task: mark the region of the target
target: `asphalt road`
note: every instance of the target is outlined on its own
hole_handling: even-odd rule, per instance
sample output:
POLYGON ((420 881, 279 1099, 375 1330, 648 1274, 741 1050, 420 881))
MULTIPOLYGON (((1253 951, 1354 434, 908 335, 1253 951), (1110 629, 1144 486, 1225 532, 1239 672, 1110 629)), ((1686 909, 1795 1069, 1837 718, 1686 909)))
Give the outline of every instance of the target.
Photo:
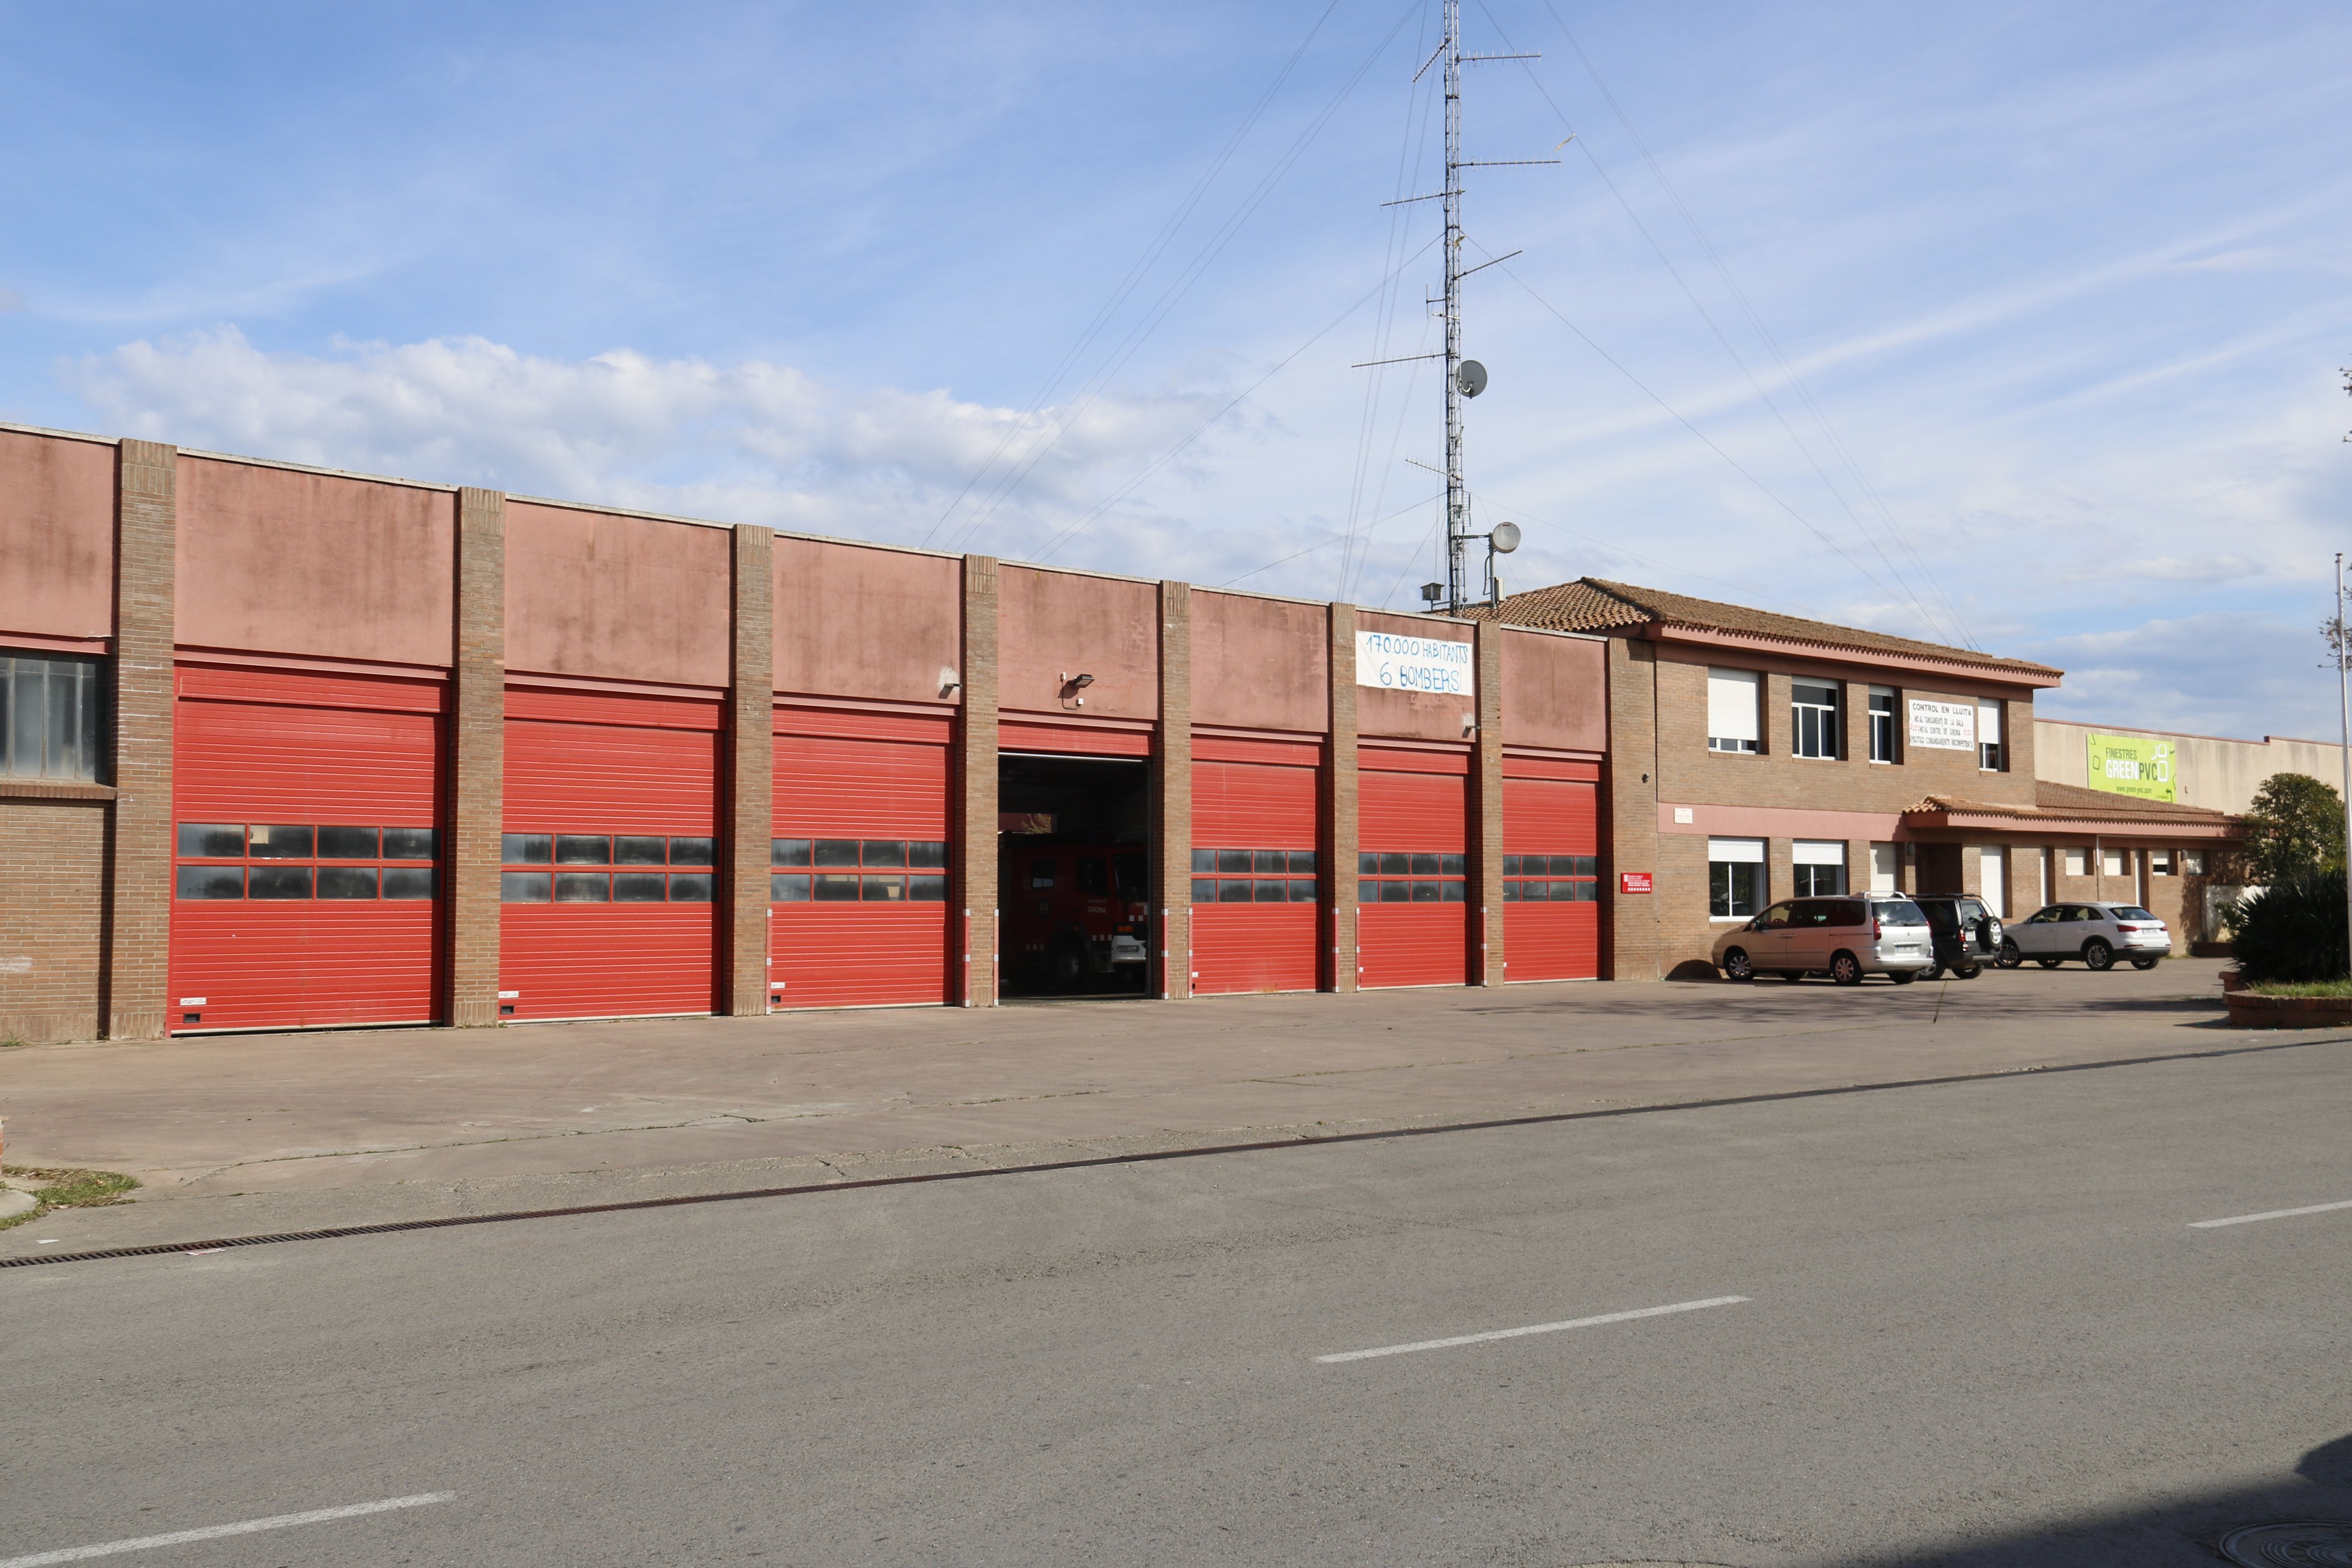
POLYGON ((6 1347, 0 1566, 36 1553, 344 1505, 453 1493, 438 1501, 97 1559, 131 1563, 1710 1563, 2206 1564, 2222 1530, 2261 1521, 2352 1517, 2352 1207, 2210 1228, 2190 1223, 2352 1199, 2352 1044, 2240 1039, 2252 1055, 1040 1175, 0 1271, 6 1347), (1318 1357, 1729 1297, 1725 1305, 1351 1361, 1318 1357))

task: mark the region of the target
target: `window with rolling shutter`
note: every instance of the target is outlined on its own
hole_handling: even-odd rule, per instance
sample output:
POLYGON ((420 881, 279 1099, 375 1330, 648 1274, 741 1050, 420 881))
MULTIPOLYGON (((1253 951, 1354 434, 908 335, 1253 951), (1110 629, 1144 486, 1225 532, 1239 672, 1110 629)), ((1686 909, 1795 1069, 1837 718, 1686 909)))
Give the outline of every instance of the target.
POLYGON ((1754 671, 1712 668, 1707 671, 1708 746, 1709 751, 1752 754, 1759 750, 1759 675, 1754 671))

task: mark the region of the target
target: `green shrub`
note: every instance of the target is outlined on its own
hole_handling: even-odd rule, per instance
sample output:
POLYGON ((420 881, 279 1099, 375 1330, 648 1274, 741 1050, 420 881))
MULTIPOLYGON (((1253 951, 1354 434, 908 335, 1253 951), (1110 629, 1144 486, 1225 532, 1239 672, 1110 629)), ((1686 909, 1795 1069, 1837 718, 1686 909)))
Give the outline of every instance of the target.
POLYGON ((2251 982, 2313 982, 2340 979, 2347 974, 2347 923, 2345 874, 2341 864, 2293 873, 2237 904, 2231 922, 2238 967, 2251 982))

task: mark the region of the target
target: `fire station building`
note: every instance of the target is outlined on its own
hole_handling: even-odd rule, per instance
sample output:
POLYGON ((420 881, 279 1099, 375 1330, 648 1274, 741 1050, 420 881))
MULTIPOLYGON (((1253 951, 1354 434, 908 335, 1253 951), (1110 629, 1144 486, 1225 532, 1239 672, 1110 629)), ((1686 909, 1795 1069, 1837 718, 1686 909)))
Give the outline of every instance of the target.
POLYGON ((205 1031, 702 1014, 878 1005, 991 1005, 1003 994, 1067 987, 1160 996, 1597 977, 1602 972, 1601 803, 1614 642, 1580 632, 1435 618, 786 533, 68 434, 0 426, 0 1036, 135 1039, 205 1031))

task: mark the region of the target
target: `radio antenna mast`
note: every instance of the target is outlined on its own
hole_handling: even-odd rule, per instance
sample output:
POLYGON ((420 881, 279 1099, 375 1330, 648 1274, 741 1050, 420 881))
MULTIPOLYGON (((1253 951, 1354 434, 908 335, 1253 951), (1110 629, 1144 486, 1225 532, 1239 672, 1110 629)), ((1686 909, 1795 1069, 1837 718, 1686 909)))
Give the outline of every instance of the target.
MULTIPOLYGON (((1462 358, 1462 281, 1466 276, 1522 254, 1517 249, 1468 268, 1463 267, 1462 170, 1474 167, 1557 164, 1559 159, 1474 161, 1463 159, 1461 142, 1461 68, 1466 64, 1540 58, 1534 53, 1465 55, 1460 51, 1459 0, 1443 0, 1443 37, 1436 51, 1414 72, 1413 82, 1442 61, 1444 100, 1444 183, 1441 191, 1382 205, 1392 205, 1439 198, 1444 204, 1444 277, 1442 299, 1426 300, 1424 304, 1443 310, 1444 334, 1443 354, 1406 356, 1412 359, 1441 358, 1444 361, 1445 481, 1443 580, 1423 585, 1423 601, 1455 615, 1470 605, 1500 597, 1492 556, 1516 547, 1519 531, 1507 523, 1507 536, 1472 532, 1464 462, 1464 402, 1485 390, 1488 375, 1480 362, 1462 358), (1474 596, 1468 591, 1467 546, 1477 537, 1490 540, 1483 592, 1474 596)), ((1391 359, 1372 364, 1404 363, 1391 359)))

